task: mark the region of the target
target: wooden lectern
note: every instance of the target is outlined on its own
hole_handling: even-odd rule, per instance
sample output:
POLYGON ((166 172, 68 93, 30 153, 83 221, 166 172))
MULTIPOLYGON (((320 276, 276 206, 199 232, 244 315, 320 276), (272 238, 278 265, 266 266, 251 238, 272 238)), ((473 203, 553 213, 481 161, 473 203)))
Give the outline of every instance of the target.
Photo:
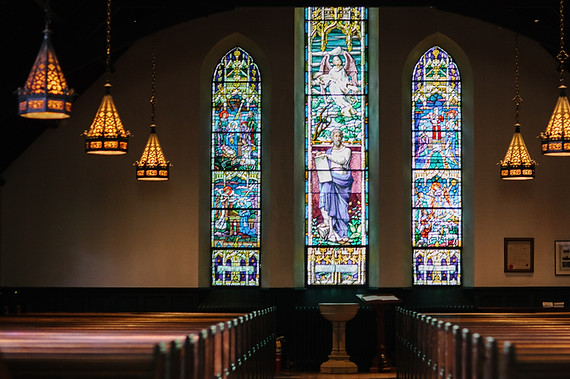
POLYGON ((370 372, 387 372, 392 371, 392 366, 386 357, 385 336, 386 336, 385 329, 385 311, 388 307, 402 302, 403 301, 393 295, 367 295, 357 294, 356 296, 366 304, 375 308, 377 325, 377 352, 372 362, 370 372))

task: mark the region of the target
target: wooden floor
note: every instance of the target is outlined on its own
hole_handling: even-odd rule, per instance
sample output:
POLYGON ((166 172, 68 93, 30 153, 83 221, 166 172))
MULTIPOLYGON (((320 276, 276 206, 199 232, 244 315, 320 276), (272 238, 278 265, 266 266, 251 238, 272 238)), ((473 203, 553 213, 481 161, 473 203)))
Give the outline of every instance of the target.
POLYGON ((396 372, 382 373, 367 373, 345 374, 324 374, 317 372, 294 372, 282 371, 284 372, 277 373, 275 377, 277 379, 292 379, 299 378, 308 379, 348 379, 352 378, 365 379, 387 379, 396 378, 396 372))

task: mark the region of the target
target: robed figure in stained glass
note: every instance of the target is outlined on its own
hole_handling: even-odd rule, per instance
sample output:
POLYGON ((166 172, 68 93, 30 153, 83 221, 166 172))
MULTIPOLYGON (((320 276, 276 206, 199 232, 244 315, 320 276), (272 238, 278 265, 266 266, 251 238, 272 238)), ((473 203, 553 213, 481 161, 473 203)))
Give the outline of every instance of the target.
POLYGON ((317 152, 316 159, 326 159, 330 173, 327 178, 319 183, 319 208, 324 221, 318 227, 321 237, 330 241, 345 244, 349 242, 348 233, 348 224, 350 220, 350 216, 348 212, 348 204, 354 180, 350 171, 349 167, 351 156, 351 150, 342 143, 343 132, 339 129, 335 129, 332 133, 333 146, 327 149, 325 153, 321 152, 317 152))

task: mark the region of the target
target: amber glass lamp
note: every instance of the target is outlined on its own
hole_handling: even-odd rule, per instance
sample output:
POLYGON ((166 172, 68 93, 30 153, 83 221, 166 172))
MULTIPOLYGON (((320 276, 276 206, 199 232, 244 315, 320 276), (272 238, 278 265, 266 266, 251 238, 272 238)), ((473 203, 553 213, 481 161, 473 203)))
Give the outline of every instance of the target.
POLYGON ((535 175, 535 167, 536 163, 531 157, 526 146, 520 130, 519 115, 519 108, 522 101, 519 92, 519 80, 518 47, 518 35, 515 36, 515 96, 513 99, 515 106, 515 130, 504 159, 499 162, 500 168, 500 175, 503 180, 527 180, 534 179, 535 175))
POLYGON ((559 87, 560 93, 552 115, 547 125, 546 131, 540 134, 541 140, 541 150, 544 155, 553 156, 570 156, 570 105, 566 93, 566 86, 562 83, 559 87))
POLYGON ((111 72, 110 45, 111 0, 107 1, 107 20, 106 41, 107 45, 106 52, 106 71, 107 79, 104 86, 105 90, 104 96, 89 130, 84 132, 85 140, 85 150, 87 154, 106 155, 125 155, 128 151, 128 140, 130 136, 130 132, 125 130, 114 103, 111 93, 110 72, 111 72))
POLYGON ((525 180, 534 179, 535 175, 535 162, 530 156, 520 131, 520 123, 515 123, 515 130, 504 159, 500 161, 500 175, 503 180, 525 180))
POLYGON ((564 8, 562 0, 560 2, 560 51, 557 57, 560 64, 560 74, 559 97, 557 101, 553 112, 548 123, 545 131, 540 133, 541 143, 541 150, 543 155, 554 156, 570 156, 570 105, 566 93, 567 86, 564 83, 564 70, 565 62, 568 56, 564 49, 564 19, 563 12, 564 8))
POLYGON ((111 85, 108 81, 105 85, 105 93, 98 110, 89 130, 84 132, 85 138, 85 150, 88 154, 109 155, 122 155, 128 153, 128 139, 131 133, 125 130, 114 103, 111 93, 111 85))
POLYGON ((169 179, 169 169, 171 165, 169 161, 167 161, 163 153, 156 131, 156 126, 153 122, 150 127, 150 134, 140 160, 135 162, 136 174, 137 179, 143 181, 165 181, 169 179))
POLYGON ((21 117, 36 119, 65 119, 70 117, 74 91, 68 87, 67 83, 51 42, 51 32, 46 24, 43 41, 38 54, 28 77, 24 87, 17 90, 18 98, 18 113, 21 117))
POLYGON ((151 107, 151 117, 150 134, 140 160, 135 162, 136 172, 137 179, 141 181, 165 181, 169 179, 169 169, 171 165, 166 159, 162 150, 156 131, 155 115, 156 101, 156 55, 154 46, 153 45, 152 60, 152 94, 150 99, 151 107))

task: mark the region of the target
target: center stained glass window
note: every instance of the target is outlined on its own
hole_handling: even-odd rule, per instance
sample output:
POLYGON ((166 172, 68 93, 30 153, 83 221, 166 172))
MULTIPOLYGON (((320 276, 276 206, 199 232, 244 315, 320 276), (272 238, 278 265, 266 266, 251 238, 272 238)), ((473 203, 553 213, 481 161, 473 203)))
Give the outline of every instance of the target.
POLYGON ((412 78, 412 237, 413 263, 413 285, 461 285, 462 209, 462 179, 461 132, 462 128, 461 105, 461 82, 458 67, 450 55, 439 46, 434 46, 425 52, 415 65, 412 78))
POLYGON ((368 243, 367 229, 368 225, 368 66, 367 55, 368 33, 368 9, 361 7, 310 7, 305 9, 305 189, 305 236, 307 285, 362 285, 366 283, 366 267, 368 243))

